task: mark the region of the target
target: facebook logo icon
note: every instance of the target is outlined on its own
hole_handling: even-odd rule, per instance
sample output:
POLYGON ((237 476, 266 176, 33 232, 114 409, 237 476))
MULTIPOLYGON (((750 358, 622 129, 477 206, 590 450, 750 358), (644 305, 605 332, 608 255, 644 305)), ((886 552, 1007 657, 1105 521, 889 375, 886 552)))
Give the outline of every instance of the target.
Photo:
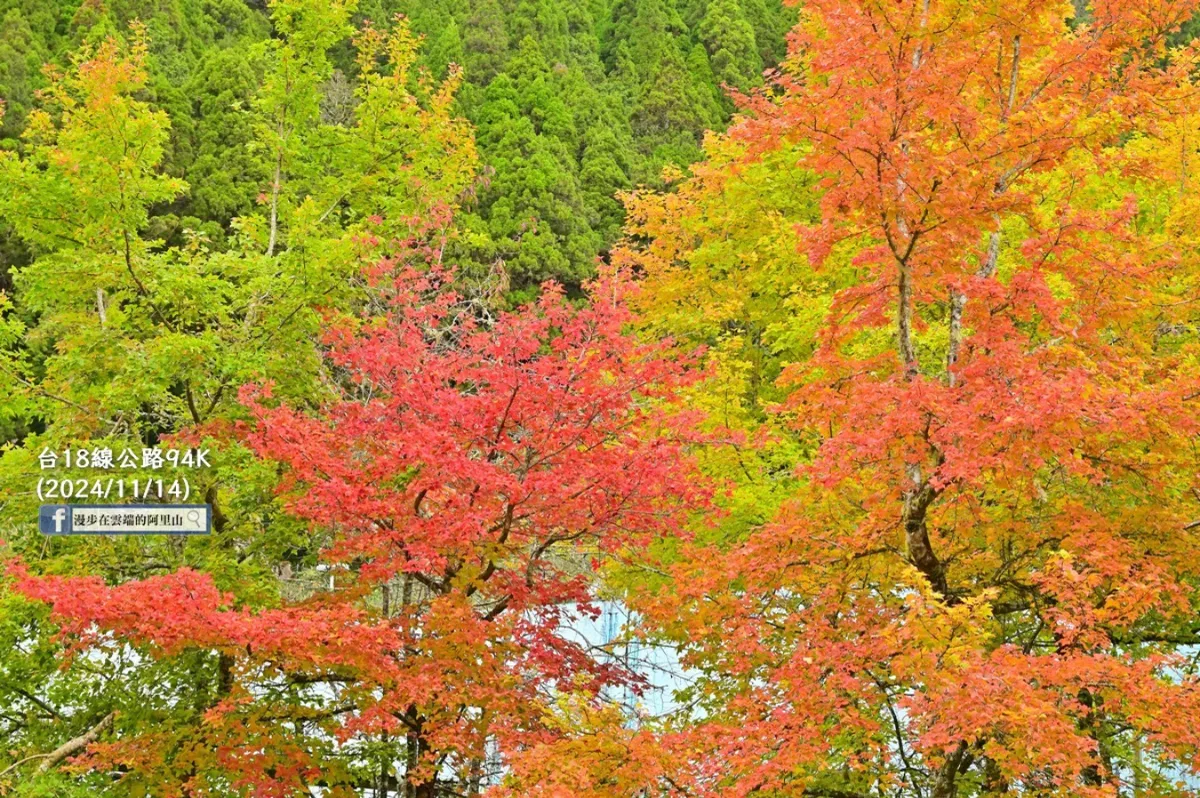
POLYGON ((41 505, 39 512, 39 527, 42 534, 51 535, 58 535, 71 534, 71 508, 67 505, 41 505))

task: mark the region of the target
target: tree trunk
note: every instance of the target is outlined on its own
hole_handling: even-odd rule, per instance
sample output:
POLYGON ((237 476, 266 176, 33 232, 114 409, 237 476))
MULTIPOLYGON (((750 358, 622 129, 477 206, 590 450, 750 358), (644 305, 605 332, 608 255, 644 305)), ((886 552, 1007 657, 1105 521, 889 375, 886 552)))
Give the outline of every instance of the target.
POLYGON ((966 741, 961 741, 954 753, 949 756, 943 766, 938 772, 930 794, 931 798, 955 798, 957 794, 957 776, 969 766, 968 749, 966 741))

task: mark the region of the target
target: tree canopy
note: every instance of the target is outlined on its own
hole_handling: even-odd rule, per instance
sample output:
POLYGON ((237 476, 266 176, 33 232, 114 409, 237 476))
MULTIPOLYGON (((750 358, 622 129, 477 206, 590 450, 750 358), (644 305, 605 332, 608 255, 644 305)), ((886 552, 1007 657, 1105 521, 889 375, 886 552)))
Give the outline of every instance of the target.
POLYGON ((767 0, 279 0, 143 2, 0 6, 0 258, 0 775, 0 796, 463 798, 983 798, 990 796, 1133 798, 1200 796, 1200 565, 1194 555, 1200 533, 1200 211, 1192 173, 1200 148, 1196 1, 811 0, 787 9, 767 0), (181 484, 212 511, 209 535, 43 536, 34 520, 48 502, 106 503, 112 483, 141 485, 152 506, 178 504, 181 484), (206 454, 162 463, 164 448, 206 454))

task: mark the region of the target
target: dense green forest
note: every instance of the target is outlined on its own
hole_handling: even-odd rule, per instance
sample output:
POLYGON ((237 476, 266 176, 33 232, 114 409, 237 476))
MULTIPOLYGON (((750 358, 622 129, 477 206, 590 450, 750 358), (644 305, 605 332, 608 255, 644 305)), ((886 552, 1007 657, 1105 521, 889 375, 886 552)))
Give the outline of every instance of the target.
MULTIPOLYGON (((437 80, 445 77, 450 64, 460 65, 466 78, 454 108, 474 124, 481 166, 462 220, 465 234, 455 255, 464 266, 485 274, 502 263, 514 291, 526 293, 547 277, 578 287, 620 232, 623 211, 615 194, 641 184, 658 184, 664 165, 684 166, 699 157, 704 131, 723 127, 734 106, 727 90, 761 85, 763 72, 780 60, 792 12, 775 0, 651 0, 644 2, 541 0, 421 0, 372 0, 357 5, 351 24, 387 26, 401 13, 424 39, 419 62, 437 80)), ((124 32, 134 19, 147 26, 149 80, 141 96, 170 117, 170 134, 161 163, 165 173, 186 181, 190 189, 152 207, 145 236, 171 246, 199 233, 216 249, 226 246, 232 220, 250 214, 273 178, 271 159, 257 128, 256 103, 267 67, 261 43, 275 34, 264 4, 229 1, 45 3, 34 0, 6 0, 0 12, 0 95, 6 102, 0 146, 17 149, 35 93, 46 85, 44 64, 64 64, 78 46, 124 32)), ((341 42, 331 50, 320 88, 320 120, 332 126, 350 121, 358 67, 348 42, 341 42)), ((8 265, 26 263, 30 253, 6 230, 2 251, 8 265)))

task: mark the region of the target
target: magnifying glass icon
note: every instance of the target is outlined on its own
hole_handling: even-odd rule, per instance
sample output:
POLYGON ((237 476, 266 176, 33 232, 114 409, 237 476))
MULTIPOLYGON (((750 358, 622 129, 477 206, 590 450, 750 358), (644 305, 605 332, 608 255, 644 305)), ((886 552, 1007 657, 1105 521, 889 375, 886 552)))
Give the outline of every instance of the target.
POLYGON ((201 513, 197 510, 189 510, 186 514, 186 518, 189 524, 192 525, 199 526, 201 522, 201 513))

